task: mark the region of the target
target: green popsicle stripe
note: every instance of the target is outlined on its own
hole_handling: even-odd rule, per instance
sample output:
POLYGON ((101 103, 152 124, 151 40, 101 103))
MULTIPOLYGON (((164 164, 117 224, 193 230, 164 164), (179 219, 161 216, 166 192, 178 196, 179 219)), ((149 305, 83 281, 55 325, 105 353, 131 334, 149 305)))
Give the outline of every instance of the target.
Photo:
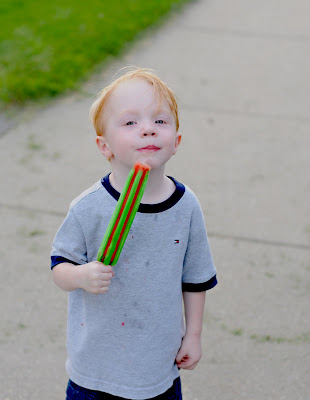
POLYGON ((129 233, 129 231, 137 211, 141 201, 145 187, 147 183, 147 178, 143 180, 137 199, 133 206, 132 211, 131 211, 129 220, 125 226, 125 230, 123 234, 121 235, 120 242, 118 245, 116 250, 117 250, 116 254, 112 260, 111 266, 115 265, 119 257, 123 247, 126 239, 129 233))
POLYGON ((108 248, 107 254, 105 258, 105 263, 106 261, 108 266, 111 262, 112 257, 116 248, 120 235, 121 234, 127 217, 131 207, 131 205, 134 199, 139 183, 139 181, 142 175, 142 171, 139 171, 135 177, 134 176, 134 181, 131 187, 130 186, 130 191, 126 201, 124 204, 123 208, 121 209, 121 213, 119 216, 119 221, 116 228, 110 245, 108 248))
POLYGON ((107 228, 97 255, 97 260, 102 262, 106 265, 115 265, 117 262, 135 216, 142 198, 147 182, 150 168, 148 165, 140 163, 136 163, 134 167, 130 172, 107 228))
POLYGON ((133 176, 135 172, 134 167, 130 172, 127 178, 125 185, 118 201, 115 209, 110 220, 103 239, 98 252, 97 257, 97 261, 102 261, 105 249, 107 245, 115 224, 123 203, 130 184, 133 176))

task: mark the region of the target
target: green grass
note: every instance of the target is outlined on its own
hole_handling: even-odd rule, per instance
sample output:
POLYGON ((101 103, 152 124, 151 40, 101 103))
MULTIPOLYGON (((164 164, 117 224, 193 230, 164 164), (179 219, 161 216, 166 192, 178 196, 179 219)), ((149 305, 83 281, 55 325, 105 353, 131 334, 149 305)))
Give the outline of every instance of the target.
POLYGON ((269 335, 260 335, 262 336, 256 335, 251 335, 250 338, 258 343, 287 343, 294 344, 309 343, 310 339, 310 332, 308 332, 301 335, 297 336, 293 338, 281 337, 276 337, 269 335))
POLYGON ((159 21, 166 14, 188 0, 55 0, 51 1, 41 0, 1 0, 0 8, 0 103, 18 105, 30 99, 39 99, 57 95, 67 89, 76 88, 82 79, 86 78, 93 69, 95 65, 101 63, 110 56, 116 55, 143 30, 159 21))

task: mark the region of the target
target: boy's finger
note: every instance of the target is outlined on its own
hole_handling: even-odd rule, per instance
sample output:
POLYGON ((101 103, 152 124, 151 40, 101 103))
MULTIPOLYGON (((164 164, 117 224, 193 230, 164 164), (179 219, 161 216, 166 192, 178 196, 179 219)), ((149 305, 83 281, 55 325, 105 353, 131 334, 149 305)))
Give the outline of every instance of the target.
POLYGON ((105 265, 101 263, 101 272, 106 273, 112 273, 113 275, 113 268, 111 266, 107 265, 105 265))
POLYGON ((193 363, 195 364, 189 365, 187 369, 192 370, 197 366, 198 362, 193 363))
POLYGON ((183 363, 188 362, 189 358, 187 354, 181 355, 183 354, 181 354, 177 356, 176 361, 178 363, 183 363))
POLYGON ((186 359, 187 355, 187 354, 185 350, 181 348, 180 349, 176 357, 176 363, 179 363, 183 361, 185 357, 186 359))
POLYGON ((112 279, 113 276, 115 276, 111 273, 102 273, 101 278, 102 281, 104 281, 112 279))
POLYGON ((109 280, 103 280, 101 284, 102 287, 108 287, 110 285, 111 281, 109 280))
POLYGON ((189 361, 184 361, 184 362, 182 361, 181 363, 177 364, 179 368, 190 370, 193 370, 195 368, 198 363, 199 362, 192 363, 189 361))

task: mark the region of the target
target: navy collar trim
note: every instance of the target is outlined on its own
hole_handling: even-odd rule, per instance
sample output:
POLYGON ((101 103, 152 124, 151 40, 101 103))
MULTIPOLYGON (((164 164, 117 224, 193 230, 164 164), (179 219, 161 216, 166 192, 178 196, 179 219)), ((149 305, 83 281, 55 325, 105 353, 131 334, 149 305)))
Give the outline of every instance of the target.
MULTIPOLYGON (((143 213, 159 213, 167 210, 174 206, 177 202, 181 199, 185 192, 185 186, 172 177, 168 176, 175 184, 176 188, 173 194, 166 200, 160 203, 154 204, 146 204, 142 203, 139 205, 138 212, 143 213)), ((109 178, 109 174, 102 178, 101 182, 103 186, 113 198, 117 201, 120 197, 120 193, 114 189, 110 183, 109 178)))

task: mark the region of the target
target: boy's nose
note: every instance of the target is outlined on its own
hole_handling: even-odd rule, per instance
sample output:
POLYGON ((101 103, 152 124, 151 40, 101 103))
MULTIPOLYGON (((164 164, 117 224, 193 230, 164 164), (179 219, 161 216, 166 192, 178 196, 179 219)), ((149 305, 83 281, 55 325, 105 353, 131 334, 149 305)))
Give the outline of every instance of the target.
POLYGON ((156 133, 154 128, 155 128, 153 124, 148 122, 145 122, 142 127, 142 129, 141 131, 143 136, 155 136, 156 133))
POLYGON ((143 136, 155 136, 155 132, 150 132, 144 131, 143 136))

